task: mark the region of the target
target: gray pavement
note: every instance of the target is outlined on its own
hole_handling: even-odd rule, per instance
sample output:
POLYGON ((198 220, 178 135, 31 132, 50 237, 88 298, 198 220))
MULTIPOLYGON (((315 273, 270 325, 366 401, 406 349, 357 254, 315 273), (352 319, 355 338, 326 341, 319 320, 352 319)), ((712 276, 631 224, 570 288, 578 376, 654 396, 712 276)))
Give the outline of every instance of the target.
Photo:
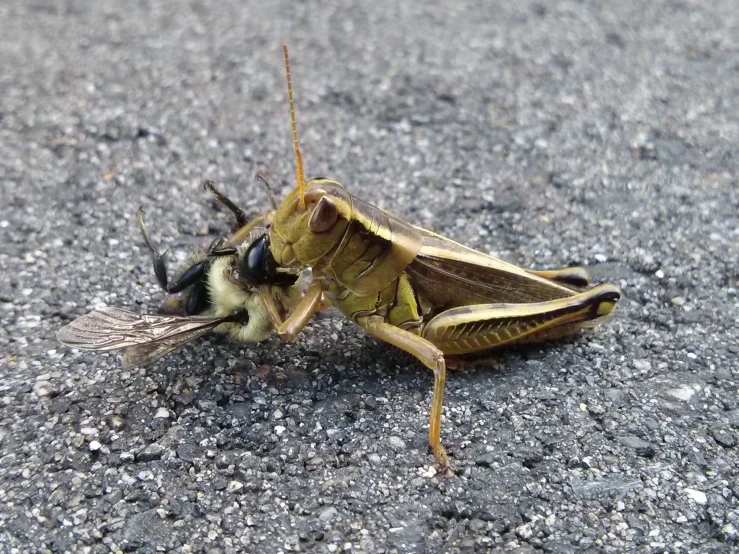
POLYGON ((575 2, 391 2, 122 2, 7 0, 0 4, 0 448, 0 550, 4 552, 586 552, 729 552, 739 541, 739 363, 739 186, 739 12, 735 1, 575 2), (294 344, 272 340, 249 348, 209 338, 179 351, 144 371, 124 372, 115 354, 73 352, 55 342, 56 329, 103 303, 143 312, 154 310, 162 300, 134 219, 143 204, 154 236, 178 258, 227 229, 228 221, 199 185, 212 178, 253 212, 266 208, 267 198, 252 175, 261 170, 284 195, 294 176, 281 54, 283 40, 291 46, 298 119, 307 174, 335 177, 356 195, 447 236, 520 265, 545 268, 584 263, 598 279, 621 285, 625 297, 608 323, 577 339, 503 354, 504 371, 482 369, 448 375, 442 438, 453 450, 456 478, 434 476, 426 439, 432 375, 411 357, 369 338, 334 311, 318 316, 294 344))

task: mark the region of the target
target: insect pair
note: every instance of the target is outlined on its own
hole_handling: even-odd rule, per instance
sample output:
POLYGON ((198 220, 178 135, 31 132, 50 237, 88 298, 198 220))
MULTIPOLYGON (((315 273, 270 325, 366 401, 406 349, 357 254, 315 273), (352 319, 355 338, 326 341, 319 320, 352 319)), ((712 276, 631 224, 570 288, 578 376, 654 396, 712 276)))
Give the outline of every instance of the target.
MULTIPOLYGON (((238 232, 222 247, 238 249, 229 263, 239 259, 238 245, 247 244, 246 249, 263 247, 264 255, 254 268, 267 263, 277 275, 289 272, 296 276, 311 268, 312 281, 294 304, 291 286, 263 283, 256 296, 263 306, 254 313, 266 313, 279 337, 292 341, 326 300, 370 334, 408 352, 433 371, 434 379, 428 441, 441 468, 449 468, 448 456, 439 439, 446 366, 464 365, 469 357, 503 346, 559 337, 587 327, 612 312, 621 295, 618 288, 608 283, 589 288, 589 276, 581 267, 544 271, 526 270, 467 247, 415 225, 349 194, 339 183, 322 177, 305 181, 296 125, 288 52, 284 46, 290 115, 296 161, 296 186, 277 207, 262 218, 262 239, 253 240, 238 232), (281 294, 290 301, 279 300, 281 294)), ((243 325, 244 305, 234 301, 223 307, 220 297, 212 294, 209 300, 222 318, 214 328, 217 332, 220 325, 243 325)), ((214 273, 215 262, 204 272, 218 283, 233 281, 214 273)), ((219 256, 220 244, 207 257, 219 256)), ((211 294, 219 287, 209 281, 211 294)), ((216 325, 212 318, 206 325, 216 325)))

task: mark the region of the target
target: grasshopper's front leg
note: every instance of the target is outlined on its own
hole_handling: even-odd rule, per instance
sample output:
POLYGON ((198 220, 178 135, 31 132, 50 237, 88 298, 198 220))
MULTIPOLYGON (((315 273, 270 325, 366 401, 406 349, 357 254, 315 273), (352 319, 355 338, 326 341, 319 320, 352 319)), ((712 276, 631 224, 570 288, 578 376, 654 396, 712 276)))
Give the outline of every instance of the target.
POLYGON ((358 322, 368 333, 409 353, 415 357, 434 372, 434 383, 429 428, 429 443, 437 460, 444 472, 451 473, 447 454, 440 441, 440 430, 445 380, 446 366, 443 352, 428 340, 385 322, 381 317, 369 317, 358 322))
POLYGON ((291 341, 300 333, 314 313, 321 310, 322 304, 323 287, 319 281, 313 281, 309 286, 305 293, 288 317, 284 319, 273 297, 267 292, 260 293, 260 295, 272 321, 274 327, 279 337, 284 340, 291 341))

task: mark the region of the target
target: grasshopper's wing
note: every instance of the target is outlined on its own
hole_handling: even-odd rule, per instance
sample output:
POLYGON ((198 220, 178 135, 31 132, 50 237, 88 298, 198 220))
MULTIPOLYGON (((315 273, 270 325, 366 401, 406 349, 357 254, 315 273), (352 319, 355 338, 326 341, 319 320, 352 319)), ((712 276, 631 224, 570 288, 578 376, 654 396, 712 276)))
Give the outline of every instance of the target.
MULTIPOLYGON (((123 367, 128 368, 150 364, 165 354, 181 346, 209 333, 220 324, 234 320, 234 316, 216 318, 204 317, 185 317, 165 315, 139 314, 112 307, 102 307, 78 318, 58 331, 57 340, 64 344, 75 348, 106 351, 111 350, 124 350, 123 367)), ((244 317, 245 313, 238 316, 244 317)))
POLYGON ((407 271, 415 287, 438 305, 446 306, 497 303, 522 303, 543 302, 571 296, 583 289, 550 279, 472 249, 424 229, 417 228, 423 239, 422 246, 407 271))

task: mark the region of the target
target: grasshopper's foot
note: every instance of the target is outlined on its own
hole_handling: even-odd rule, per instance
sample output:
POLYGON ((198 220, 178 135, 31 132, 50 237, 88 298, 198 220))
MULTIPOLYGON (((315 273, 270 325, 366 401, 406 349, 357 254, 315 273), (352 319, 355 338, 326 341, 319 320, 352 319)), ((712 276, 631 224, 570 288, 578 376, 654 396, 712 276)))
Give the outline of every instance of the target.
POLYGON ((451 464, 450 464, 448 456, 446 451, 442 445, 438 443, 438 445, 431 446, 438 465, 438 469, 437 473, 442 475, 446 478, 451 478, 455 476, 455 473, 451 464))

